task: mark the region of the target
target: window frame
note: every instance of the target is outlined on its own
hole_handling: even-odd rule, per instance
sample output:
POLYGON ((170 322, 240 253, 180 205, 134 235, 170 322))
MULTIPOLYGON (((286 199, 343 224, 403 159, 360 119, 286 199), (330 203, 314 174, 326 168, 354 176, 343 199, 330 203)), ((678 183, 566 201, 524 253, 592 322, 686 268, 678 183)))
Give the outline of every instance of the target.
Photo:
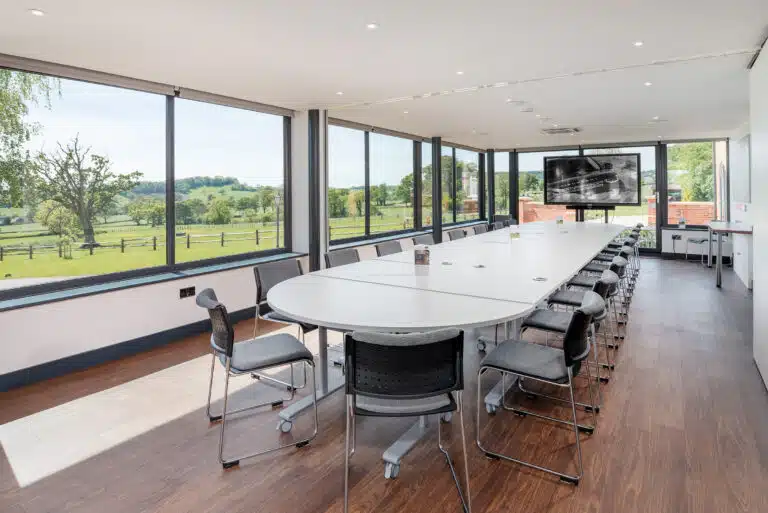
MULTIPOLYGON (((70 279, 0 290, 0 301, 12 300, 49 293, 55 293, 92 286, 104 285, 125 280, 186 271, 241 261, 251 261, 257 258, 293 253, 292 249, 291 144, 291 119, 295 114, 293 110, 185 88, 48 62, 0 54, 0 69, 123 89, 162 96, 166 97, 165 108, 165 219, 166 253, 165 264, 92 276, 75 277, 70 279), (266 114, 281 116, 283 120, 282 128, 283 148, 284 246, 279 248, 227 255, 181 263, 175 262, 175 102, 176 98, 187 99, 266 114)), ((104 292, 111 291, 108 286, 104 292)))

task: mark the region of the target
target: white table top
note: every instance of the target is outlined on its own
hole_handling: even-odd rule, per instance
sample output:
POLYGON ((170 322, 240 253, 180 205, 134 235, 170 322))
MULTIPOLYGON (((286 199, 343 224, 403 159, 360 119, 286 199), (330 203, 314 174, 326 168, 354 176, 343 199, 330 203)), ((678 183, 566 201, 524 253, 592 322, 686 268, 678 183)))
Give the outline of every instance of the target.
POLYGON ((585 223, 531 223, 431 246, 431 266, 415 266, 413 250, 358 263, 320 271, 275 285, 268 294, 268 302, 276 311, 302 321, 336 329, 364 329, 386 331, 415 331, 452 326, 465 327, 491 325, 525 315, 575 274, 623 230, 623 226, 585 223), (513 231, 521 233, 521 238, 512 240, 509 235, 513 231))
POLYGON ((713 232, 744 234, 752 234, 753 230, 752 226, 750 224, 742 223, 719 221, 711 221, 708 225, 713 232))

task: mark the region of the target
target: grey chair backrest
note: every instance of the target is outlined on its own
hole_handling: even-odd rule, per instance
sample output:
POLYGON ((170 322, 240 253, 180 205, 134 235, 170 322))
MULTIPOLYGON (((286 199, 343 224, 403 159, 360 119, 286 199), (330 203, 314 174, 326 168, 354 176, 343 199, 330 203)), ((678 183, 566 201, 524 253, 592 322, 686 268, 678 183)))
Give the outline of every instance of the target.
POLYGON ((326 267, 331 268, 359 262, 360 261, 357 249, 353 248, 337 250, 325 254, 326 267))
POLYGON ((299 260, 295 259, 287 259, 258 265, 253 268, 257 291, 256 299, 259 304, 266 301, 267 294, 272 287, 277 284, 294 277, 301 276, 302 272, 299 260))
POLYGON ((502 229, 504 226, 502 221, 495 221, 492 226, 493 226, 493 230, 495 230, 502 229))
POLYGON ((478 225, 475 225, 473 228, 475 235, 485 233, 488 231, 488 225, 486 224, 482 224, 478 225))
POLYGON ((510 226, 510 222, 509 220, 505 220, 504 222, 503 220, 503 225, 504 227, 508 227, 510 226))
POLYGON ((212 327, 211 347, 215 352, 231 357, 233 353, 234 341, 234 331, 226 307, 218 301, 213 289, 207 288, 200 292, 196 298, 196 304, 201 307, 207 309, 211 321, 212 327))
POLYGON ((515 218, 510 218, 510 225, 517 225, 519 224, 517 219, 515 218))
POLYGON ((452 230, 448 232, 448 236, 450 241, 461 239, 466 237, 466 233, 464 229, 462 228, 458 229, 452 230))
POLYGON ((375 246, 377 254, 379 257, 403 252, 402 251, 402 247, 399 241, 396 240, 392 241, 388 241, 377 244, 375 246))
POLYGON ((615 295, 618 291, 618 287, 620 279, 616 271, 618 268, 612 264, 610 269, 604 270, 599 281, 604 283, 608 285, 607 292, 608 295, 615 295))
POLYGON ((413 245, 435 245, 433 234, 428 232, 428 234, 424 234, 413 237, 413 245))
POLYGON ((451 328, 432 332, 401 334, 354 332, 345 334, 345 374, 347 394, 358 394, 372 397, 398 399, 416 399, 436 396, 463 389, 463 333, 460 329, 451 328))
MULTIPOLYGON (((592 291, 586 291, 582 300, 582 304, 573 312, 563 340, 563 347, 566 366, 570 367, 576 365, 589 356, 590 347, 589 340, 589 330, 593 316, 602 312, 605 308, 604 300, 596 293, 592 291)), ((578 373, 578 365, 574 371, 578 373)))

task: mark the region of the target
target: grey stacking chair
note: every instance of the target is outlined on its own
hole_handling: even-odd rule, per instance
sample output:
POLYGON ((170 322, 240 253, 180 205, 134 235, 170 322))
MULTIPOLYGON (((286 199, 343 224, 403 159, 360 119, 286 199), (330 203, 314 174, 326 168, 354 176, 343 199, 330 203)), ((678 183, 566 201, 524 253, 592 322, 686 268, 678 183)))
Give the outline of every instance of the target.
POLYGON ((509 227, 511 223, 510 222, 509 220, 504 220, 503 222, 503 226, 505 227, 509 227))
MULTIPOLYGON (((253 269, 256 286, 256 313, 254 323, 254 339, 257 335, 259 319, 297 326, 298 338, 304 343, 306 333, 315 330, 317 326, 301 322, 273 311, 267 302, 267 294, 272 287, 283 281, 302 275, 301 263, 296 259, 288 259, 256 265, 253 269)), ((306 387, 306 368, 304 368, 302 385, 297 386, 293 381, 289 383, 261 373, 254 373, 253 377, 290 388, 296 388, 300 389, 306 387)))
POLYGON ((422 244, 425 245, 434 245, 435 243, 434 238, 432 233, 427 233, 429 234, 424 234, 413 237, 413 244, 416 245, 422 244))
POLYGON ((501 221, 496 221, 492 224, 493 230, 498 230, 503 228, 504 226, 503 222, 501 221))
MULTIPOLYGON (((383 417, 425 417, 429 415, 440 415, 442 420, 438 424, 438 447, 445 457, 454 480, 465 513, 471 512, 467 450, 463 414, 463 332, 458 329, 446 329, 424 333, 394 334, 354 332, 345 336, 346 430, 344 495, 344 512, 348 512, 349 494, 349 461, 355 450, 355 417, 360 416, 383 417), (466 484, 463 492, 451 458, 442 443, 441 427, 442 421, 448 422, 456 410, 459 414, 463 453, 463 462, 466 484)), ((399 462, 388 461, 384 476, 396 478, 399 468, 399 462)))
MULTIPOLYGON (((604 307, 602 298, 589 290, 582 305, 570 314, 564 328, 563 348, 558 348, 531 343, 513 338, 503 342, 483 359, 478 370, 476 431, 478 447, 491 459, 502 459, 556 475, 563 481, 577 485, 583 475, 582 452, 580 442, 580 432, 593 433, 596 425, 596 409, 592 408, 593 425, 579 424, 576 413, 576 402, 574 396, 573 381, 582 368, 582 363, 589 355, 591 348, 589 333, 593 315, 604 307), (509 375, 569 389, 572 421, 554 418, 502 403, 503 408, 524 417, 528 415, 568 425, 574 429, 578 459, 576 476, 519 459, 485 448, 481 441, 480 411, 482 410, 482 375, 489 370, 495 370, 502 373, 502 379, 509 375)), ((592 397, 592 379, 589 377, 589 390, 592 397)), ((590 397, 594 406, 594 398, 590 397)))
POLYGON ((466 238, 466 233, 464 229, 462 228, 458 228, 460 229, 455 229, 448 232, 448 236, 450 241, 466 238))
POLYGON ((486 224, 482 224, 478 225, 475 225, 473 228, 474 234, 476 235, 488 232, 488 225, 486 224))
POLYGON ((380 243, 375 245, 376 252, 379 257, 398 253, 402 253, 402 247, 399 241, 396 240, 392 241, 388 241, 380 243))
POLYGON ((355 248, 336 250, 325 254, 326 267, 329 268, 337 267, 359 262, 360 260, 358 252, 355 248))
POLYGON ((270 335, 255 339, 235 343, 233 326, 225 306, 219 302, 213 290, 209 288, 199 293, 195 303, 208 311, 212 325, 211 346, 213 354, 212 358, 206 411, 210 422, 221 421, 218 458, 224 469, 238 465, 240 460, 278 450, 293 445, 299 448, 305 446, 316 436, 318 429, 317 402, 313 355, 297 338, 285 333, 270 335), (314 401, 314 432, 307 438, 269 449, 233 458, 224 458, 226 422, 229 415, 266 406, 276 407, 294 398, 296 389, 290 388, 290 397, 270 401, 233 410, 227 410, 229 396, 228 391, 230 378, 272 368, 290 365, 293 374, 293 364, 303 363, 311 368, 313 397, 314 401), (226 372, 222 410, 220 415, 211 415, 211 400, 214 372, 217 359, 223 365, 226 372))

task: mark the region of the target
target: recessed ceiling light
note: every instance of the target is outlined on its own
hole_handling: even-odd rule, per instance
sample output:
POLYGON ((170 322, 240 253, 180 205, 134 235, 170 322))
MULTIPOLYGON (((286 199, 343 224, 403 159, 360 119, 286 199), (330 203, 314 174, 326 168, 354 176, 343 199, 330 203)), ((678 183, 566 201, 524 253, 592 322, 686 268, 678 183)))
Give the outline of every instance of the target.
POLYGON ((659 116, 655 116, 651 119, 655 120, 659 120, 659 116))
POLYGON ((657 136, 658 139, 662 139, 662 136, 657 136))
POLYGON ((380 28, 379 27, 378 23, 373 22, 371 23, 366 24, 366 28, 370 30, 374 30, 378 28, 380 28))
POLYGON ((404 114, 408 114, 410 112, 408 110, 404 110, 403 112, 404 114))
POLYGON ((344 94, 342 91, 338 91, 337 90, 336 95, 340 96, 344 94))
POLYGON ((636 41, 633 43, 635 47, 640 47, 644 45, 643 41, 636 41))
POLYGON ((553 127, 558 128, 559 126, 559 124, 553 124, 553 127))
POLYGON ((464 71, 456 71, 456 74, 459 75, 463 75, 464 73, 464 71))
POLYGON ((43 10, 32 8, 34 9, 29 9, 28 12, 32 15, 36 16, 41 17, 45 15, 45 13, 43 10))
POLYGON ((538 118, 541 118, 541 115, 540 114, 536 114, 537 119, 538 118))
POLYGON ((652 86, 652 82, 647 81, 643 84, 647 87, 648 87, 652 86))

